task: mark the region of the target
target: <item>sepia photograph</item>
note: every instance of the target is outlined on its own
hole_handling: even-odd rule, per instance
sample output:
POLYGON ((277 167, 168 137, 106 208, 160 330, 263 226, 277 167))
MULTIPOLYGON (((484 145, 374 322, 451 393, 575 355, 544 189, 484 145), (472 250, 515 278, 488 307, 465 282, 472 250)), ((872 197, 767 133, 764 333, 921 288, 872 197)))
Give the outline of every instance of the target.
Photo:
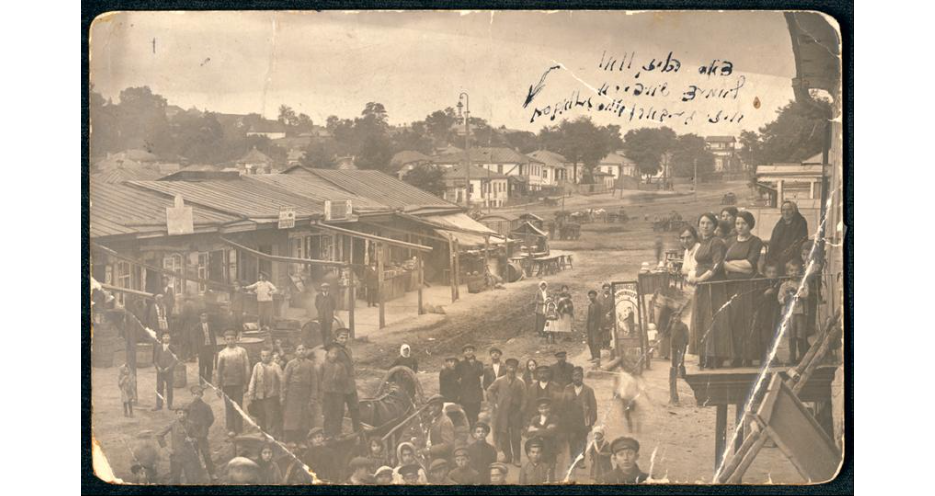
POLYGON ((835 480, 844 463, 852 414, 846 379, 853 313, 846 292, 853 278, 846 260, 846 106, 841 24, 832 15, 808 10, 698 10, 116 11, 95 16, 87 33, 87 276, 90 287, 88 396, 93 477, 114 485, 390 486, 395 485, 819 485, 835 480))

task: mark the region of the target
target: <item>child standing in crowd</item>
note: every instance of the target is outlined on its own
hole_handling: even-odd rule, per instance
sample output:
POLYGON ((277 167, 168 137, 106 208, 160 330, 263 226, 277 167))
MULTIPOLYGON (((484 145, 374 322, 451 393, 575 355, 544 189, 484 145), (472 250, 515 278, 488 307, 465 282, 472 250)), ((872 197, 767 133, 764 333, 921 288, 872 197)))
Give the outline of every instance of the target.
POLYGON ((552 482, 551 470, 548 463, 543 462, 543 456, 544 444, 541 438, 532 438, 527 441, 525 448, 527 459, 526 463, 522 467, 520 471, 518 484, 522 485, 540 485, 552 482))
POLYGON ((135 376, 126 363, 119 368, 118 384, 121 394, 121 400, 123 404, 124 417, 133 417, 133 402, 137 400, 136 391, 136 380, 135 376))
POLYGON ((764 266, 763 277, 769 280, 758 301, 755 315, 753 328, 757 332, 764 354, 761 360, 762 365, 766 364, 780 314, 780 306, 778 298, 779 290, 782 283, 779 277, 779 266, 773 261, 768 261, 764 266))
POLYGON ((259 484, 274 485, 283 483, 283 476, 282 472, 274 458, 274 445, 271 443, 267 443, 262 448, 256 462, 259 468, 259 484))
POLYGON ((471 467, 470 460, 469 451, 467 447, 462 446, 454 449, 454 462, 456 467, 448 473, 448 477, 454 482, 461 485, 476 485, 481 483, 480 475, 475 469, 471 467))
POLYGON ((788 336, 790 365, 798 364, 807 352, 809 347, 808 339, 807 312, 807 300, 809 293, 808 285, 802 283, 802 262, 796 259, 792 259, 785 264, 786 275, 791 277, 783 282, 779 288, 778 301, 783 307, 792 306, 787 332, 788 336))
POLYGON ((336 478, 336 473, 337 469, 334 451, 326 444, 326 439, 322 427, 315 427, 309 431, 308 438, 309 446, 305 451, 301 458, 302 462, 308 466, 311 471, 315 473, 317 478, 323 481, 330 482, 338 482, 336 478))
POLYGON ((591 481, 596 484, 602 484, 606 482, 606 477, 613 469, 611 461, 612 454, 610 444, 604 437, 603 427, 594 427, 592 431, 593 440, 588 449, 589 460, 591 464, 590 471, 591 481))
POLYGON ((393 482, 393 469, 388 466, 380 466, 376 471, 374 475, 375 482, 373 483, 376 485, 391 485, 393 482))
POLYGON ((155 436, 160 446, 169 450, 170 472, 170 482, 177 485, 181 483, 183 473, 187 484, 198 484, 203 482, 204 473, 198 457, 193 436, 193 426, 188 419, 188 409, 181 408, 176 410, 176 419, 155 436), (168 447, 165 438, 169 436, 168 447))
POLYGON ((382 440, 380 436, 372 436, 369 441, 369 451, 367 458, 370 462, 371 468, 375 468, 390 464, 389 456, 384 447, 382 440))
MULTIPOLYGON (((497 462, 497 451, 493 446, 485 441, 490 432, 490 427, 487 423, 479 421, 474 425, 472 433, 473 441, 468 447, 468 457, 472 466, 478 473, 480 477, 480 483, 485 484, 490 483, 490 464, 497 462)), ((518 458, 514 463, 519 463, 518 458)))

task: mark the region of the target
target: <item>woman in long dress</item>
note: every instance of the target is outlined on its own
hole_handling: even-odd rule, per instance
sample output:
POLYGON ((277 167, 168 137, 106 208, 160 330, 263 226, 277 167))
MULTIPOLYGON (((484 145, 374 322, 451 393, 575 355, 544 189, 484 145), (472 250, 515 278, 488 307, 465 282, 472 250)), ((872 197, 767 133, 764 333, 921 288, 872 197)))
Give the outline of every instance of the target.
POLYGON ((741 366, 752 366, 752 361, 760 359, 763 354, 758 332, 754 329, 753 320, 755 293, 754 295, 755 283, 746 282, 756 277, 758 270, 758 263, 763 244, 759 238, 751 234, 751 230, 755 225, 755 217, 748 211, 739 211, 736 217, 735 224, 736 236, 725 252, 724 263, 724 275, 727 280, 736 282, 728 283, 728 298, 733 298, 731 306, 727 309, 733 346, 732 366, 736 367, 741 366))
POLYGON ((555 332, 566 333, 570 333, 573 331, 574 311, 574 306, 568 285, 563 285, 558 296, 557 311, 559 317, 556 323, 555 332))
POLYGON ((704 213, 698 221, 698 231, 700 235, 699 245, 695 254, 696 267, 694 275, 689 277, 688 282, 697 285, 693 302, 691 334, 692 351, 699 355, 701 368, 718 368, 724 360, 732 356, 732 344, 727 313, 719 310, 726 301, 726 289, 723 283, 716 283, 723 279, 723 264, 726 247, 723 240, 714 234, 719 221, 714 213, 704 213))

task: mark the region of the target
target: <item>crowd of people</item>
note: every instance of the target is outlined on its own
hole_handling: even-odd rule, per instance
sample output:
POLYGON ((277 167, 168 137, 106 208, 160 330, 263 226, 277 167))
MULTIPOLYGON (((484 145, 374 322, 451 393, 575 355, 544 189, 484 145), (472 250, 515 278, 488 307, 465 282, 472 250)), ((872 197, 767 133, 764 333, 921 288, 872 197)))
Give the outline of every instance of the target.
MULTIPOLYGON (((781 218, 774 227, 768 245, 750 232, 757 224, 752 212, 725 207, 720 214, 703 213, 695 226, 686 225, 679 233, 679 239, 685 251, 681 270, 691 302, 690 336, 672 341, 673 368, 684 367, 682 358, 686 352, 698 355, 701 368, 714 369, 726 366, 741 367, 763 364, 772 358, 768 355, 782 315, 791 314, 786 335, 788 352, 778 358, 778 363, 797 364, 809 348, 808 337, 815 334, 820 287, 821 255, 818 249, 812 257, 813 241, 809 240, 807 222, 793 201, 785 201, 781 207, 781 218)), ((680 334, 684 334, 685 328, 676 324, 680 334)))

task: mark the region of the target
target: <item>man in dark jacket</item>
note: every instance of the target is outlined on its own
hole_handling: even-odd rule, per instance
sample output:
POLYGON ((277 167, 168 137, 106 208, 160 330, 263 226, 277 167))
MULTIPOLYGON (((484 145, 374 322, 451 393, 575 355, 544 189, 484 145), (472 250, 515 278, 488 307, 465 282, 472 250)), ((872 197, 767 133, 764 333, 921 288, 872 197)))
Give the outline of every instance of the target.
POLYGON ((155 435, 160 446, 169 450, 170 472, 170 483, 177 485, 181 483, 182 473, 184 473, 186 484, 202 484, 204 475, 196 450, 194 440, 192 436, 193 426, 187 418, 187 409, 177 409, 176 413, 177 419, 155 435), (169 442, 167 447, 166 439, 168 435, 169 442))
POLYGON ((330 293, 330 283, 322 283, 319 294, 315 296, 315 305, 317 312, 319 325, 323 344, 326 345, 335 339, 332 333, 332 324, 334 320, 334 314, 337 304, 335 297, 330 293))
POLYGON ((504 376, 506 373, 506 367, 501 362, 502 351, 496 347, 491 347, 489 351, 491 363, 484 368, 483 387, 485 390, 489 388, 497 378, 504 376))
POLYGON ((460 388, 458 372, 456 367, 458 363, 458 359, 454 357, 448 357, 439 373, 439 392, 444 397, 446 402, 459 402, 459 392, 460 388))
POLYGON ((615 466, 614 470, 607 476, 606 483, 611 484, 636 484, 641 483, 649 478, 649 474, 642 472, 637 464, 640 446, 638 441, 632 438, 626 437, 619 437, 611 443, 612 458, 615 466))
POLYGON ((342 362, 346 368, 348 377, 344 400, 347 408, 348 414, 351 418, 354 432, 361 432, 362 428, 360 420, 356 382, 356 375, 352 353, 351 349, 347 345, 349 338, 350 330, 346 328, 341 328, 336 331, 334 344, 338 345, 338 360, 342 362))
POLYGON ((456 368, 460 386, 459 391, 459 401, 463 408, 470 425, 472 425, 477 422, 481 404, 483 400, 483 393, 481 381, 484 373, 484 365, 475 359, 475 347, 472 345, 465 345, 462 350, 464 359, 458 363, 456 368))
MULTIPOLYGON (((444 412, 444 398, 440 395, 433 395, 428 401, 429 426, 428 427, 428 439, 433 458, 441 458, 446 460, 452 456, 455 440, 455 434, 453 422, 444 412)), ((429 450, 425 450, 427 455, 429 450)))
MULTIPOLYGON (((584 453, 587 443, 587 437, 597 420, 597 410, 596 399, 593 389, 583 383, 584 371, 582 367, 575 367, 573 372, 572 383, 565 387, 563 398, 563 402, 565 406, 564 417, 564 429, 567 439, 570 457, 574 460, 578 455, 584 453)), ((584 467, 583 461, 579 466, 584 467)))
POLYGON ((168 408, 172 410, 174 369, 178 363, 178 359, 174 347, 170 346, 171 337, 170 332, 166 331, 161 334, 161 342, 154 345, 153 350, 153 363, 156 370, 157 393, 156 404, 152 411, 157 411, 162 409, 163 401, 164 397, 168 408))
POLYGON ((598 368, 600 365, 600 353, 603 342, 603 319, 605 310, 597 298, 597 292, 593 290, 588 292, 589 302, 586 324, 587 341, 591 356, 591 360, 598 368))
POLYGON ((572 375, 574 366, 566 361, 568 352, 561 350, 554 353, 557 362, 551 366, 553 370, 552 380, 563 390, 565 386, 572 382, 572 375))
POLYGON ((192 327, 189 333, 192 340, 193 347, 198 357, 198 368, 201 381, 211 382, 217 353, 217 341, 213 326, 209 322, 208 315, 206 312, 202 312, 199 317, 199 322, 192 327))
POLYGON ((188 419, 192 426, 191 435, 195 442, 195 446, 199 454, 204 460, 205 467, 209 476, 213 480, 217 480, 208 439, 209 430, 215 419, 211 407, 203 401, 203 388, 199 385, 194 385, 190 389, 193 398, 191 402, 187 407, 188 413, 188 419))
POLYGON ((526 386, 526 392, 524 396, 524 400, 523 419, 526 426, 531 418, 538 413, 537 401, 541 398, 549 398, 552 400, 551 407, 551 412, 558 412, 562 411, 562 401, 564 390, 551 380, 552 376, 552 370, 548 367, 540 367, 536 369, 537 380, 526 386))

